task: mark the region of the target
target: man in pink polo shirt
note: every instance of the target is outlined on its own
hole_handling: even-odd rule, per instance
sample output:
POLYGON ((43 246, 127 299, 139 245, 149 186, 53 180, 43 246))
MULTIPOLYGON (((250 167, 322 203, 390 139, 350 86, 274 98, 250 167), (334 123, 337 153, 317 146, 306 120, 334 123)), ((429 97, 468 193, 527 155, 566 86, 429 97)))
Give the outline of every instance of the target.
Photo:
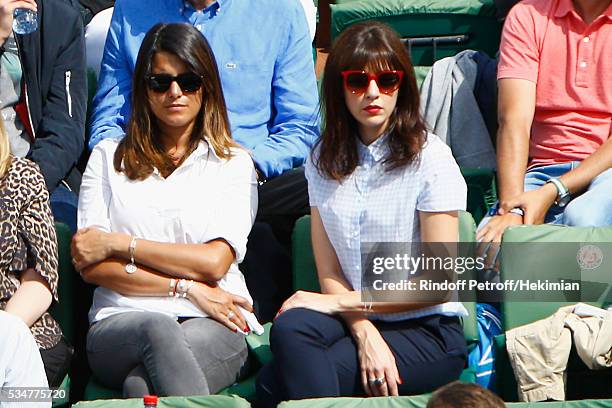
POLYGON ((500 202, 499 208, 478 231, 478 239, 483 242, 499 242, 503 232, 507 226, 526 224, 555 223, 576 226, 595 226, 612 225, 612 148, 611 129, 612 107, 612 0, 524 0, 511 10, 505 22, 500 49, 500 60, 498 68, 499 103, 499 126, 497 146, 498 174, 500 202))

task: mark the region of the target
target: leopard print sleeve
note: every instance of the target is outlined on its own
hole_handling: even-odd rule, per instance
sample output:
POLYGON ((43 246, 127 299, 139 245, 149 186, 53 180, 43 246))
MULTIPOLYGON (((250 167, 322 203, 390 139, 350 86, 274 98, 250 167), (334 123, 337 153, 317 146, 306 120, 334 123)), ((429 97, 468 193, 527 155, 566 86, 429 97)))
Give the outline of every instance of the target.
MULTIPOLYGON (((37 166, 32 162, 23 158, 12 158, 10 169, 0 182, 0 309, 4 309, 7 303, 20 286, 21 272, 31 267, 48 282, 53 297, 57 302, 58 274, 57 245, 54 224, 49 205, 49 195, 43 178, 37 166)), ((39 347, 43 349, 48 349, 56 345, 61 339, 62 334, 61 329, 49 312, 45 312, 30 328, 39 347)))
POLYGON ((44 179, 36 164, 30 162, 30 165, 22 168, 22 179, 27 180, 28 186, 31 190, 30 199, 24 202, 18 222, 18 233, 26 248, 26 266, 33 269, 48 282, 54 300, 58 302, 58 274, 57 241, 53 218, 49 203, 49 193, 46 187, 44 179))

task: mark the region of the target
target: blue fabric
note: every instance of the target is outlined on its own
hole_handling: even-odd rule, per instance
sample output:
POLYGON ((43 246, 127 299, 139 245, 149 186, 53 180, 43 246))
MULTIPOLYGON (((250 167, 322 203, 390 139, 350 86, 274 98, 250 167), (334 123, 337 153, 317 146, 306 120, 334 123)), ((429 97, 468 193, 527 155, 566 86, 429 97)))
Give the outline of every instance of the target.
MULTIPOLYGON (((608 169, 593 179, 585 192, 577 196, 573 194, 570 202, 564 209, 553 204, 549 210, 545 219, 546 223, 583 227, 599 227, 612 225, 612 173, 612 169, 608 169)), ((542 186, 551 178, 560 176, 579 166, 580 162, 569 162, 565 163, 538 167, 529 169, 525 176, 525 191, 534 190, 542 186)))
POLYGON ((148 0, 145 8, 140 0, 117 0, 115 6, 102 61, 98 92, 95 97, 91 137, 89 144, 90 150, 103 138, 122 138, 130 114, 131 83, 138 51, 146 32, 158 22, 181 22, 195 25, 208 40, 216 57, 234 138, 253 153, 255 163, 266 178, 277 176, 285 171, 302 165, 318 135, 318 96, 309 31, 303 9, 298 1, 280 0, 258 0, 256 4, 249 0, 219 0, 200 13, 181 0, 148 0))
MULTIPOLYGON (((281 313, 275 320, 270 333, 270 345, 274 359, 259 372, 257 382, 257 408, 275 408, 280 401, 308 398, 361 396, 365 393, 362 384, 359 351, 349 328, 340 316, 326 314, 302 308, 294 308, 281 313)), ((422 318, 395 322, 372 322, 394 355, 397 368, 403 383, 398 385, 399 395, 413 395, 429 392, 458 378, 465 364, 466 356, 466 344, 458 317, 431 315, 422 318)))
POLYGON ((473 368, 476 374, 476 383, 491 390, 495 390, 496 379, 495 376, 495 346, 493 342, 493 337, 502 333, 501 318, 500 312, 494 307, 488 304, 482 303, 477 303, 477 317, 478 334, 479 340, 477 346, 470 353, 468 357, 468 363, 469 367, 473 368))
POLYGON ((55 221, 66 224, 70 229, 73 234, 76 232, 77 226, 77 213, 78 197, 74 192, 70 190, 61 182, 60 185, 51 193, 50 200, 50 205, 55 221))
POLYGON ((477 51, 470 55, 477 64, 478 70, 474 90, 475 97, 485 123, 491 137, 492 142, 495 144, 495 137, 497 130, 497 60, 490 57, 485 53, 481 51, 477 51))
MULTIPOLYGON (((566 207, 562 208, 554 204, 549 208, 544 223, 583 227, 599 227, 612 225, 612 186, 612 169, 608 169, 593 179, 586 190, 579 194, 572 194, 572 199, 566 207)), ((536 167, 530 169, 526 172, 524 182, 524 191, 536 190, 542 186, 551 178, 558 178, 579 166, 579 161, 536 167)), ((479 230, 489 222, 491 216, 497 215, 498 201, 489 211, 488 216, 483 219, 478 228, 479 230)))

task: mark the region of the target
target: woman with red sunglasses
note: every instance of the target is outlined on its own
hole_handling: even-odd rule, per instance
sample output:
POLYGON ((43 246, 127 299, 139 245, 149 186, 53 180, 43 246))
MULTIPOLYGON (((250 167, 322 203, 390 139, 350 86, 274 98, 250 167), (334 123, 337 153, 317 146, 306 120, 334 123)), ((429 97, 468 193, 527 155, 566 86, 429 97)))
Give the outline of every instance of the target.
POLYGON ((458 211, 465 209, 467 188, 449 148, 434 135, 427 132, 419 112, 419 95, 409 55, 395 32, 381 23, 362 23, 349 27, 335 42, 326 63, 322 88, 322 109, 325 119, 324 130, 306 166, 311 206, 312 243, 322 294, 299 291, 284 303, 275 321, 270 338, 274 361, 262 371, 258 384, 258 404, 271 407, 281 400, 338 396, 379 396, 426 393, 458 378, 466 362, 466 346, 459 317, 468 314, 462 304, 435 297, 415 298, 410 290, 395 293, 389 298, 377 293, 385 280, 384 268, 399 270, 395 256, 373 265, 384 270, 369 270, 361 262, 368 257, 366 243, 450 243, 458 241, 458 211))
POLYGON ((86 282, 97 285, 89 315, 91 325, 87 337, 88 360, 96 379, 106 387, 122 390, 125 397, 141 397, 146 394, 167 395, 200 395, 214 393, 236 381, 247 358, 245 333, 263 331, 252 313, 252 301, 238 265, 244 256, 247 238, 257 210, 257 186, 254 166, 248 153, 233 142, 216 63, 209 45, 199 31, 187 24, 157 24, 146 34, 137 59, 133 81, 132 109, 125 136, 121 141, 106 139, 93 149, 81 186, 78 211, 79 230, 73 239, 72 248, 73 263, 86 282))

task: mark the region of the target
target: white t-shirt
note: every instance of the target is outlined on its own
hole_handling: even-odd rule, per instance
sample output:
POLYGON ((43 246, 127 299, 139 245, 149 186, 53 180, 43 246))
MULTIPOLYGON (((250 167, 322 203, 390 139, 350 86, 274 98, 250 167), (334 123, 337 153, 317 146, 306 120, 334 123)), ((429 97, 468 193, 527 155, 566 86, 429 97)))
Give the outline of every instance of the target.
MULTIPOLYGON (((113 166, 113 157, 119 141, 107 139, 98 143, 92 152, 81 185, 78 209, 78 228, 93 227, 109 232, 122 232, 140 238, 154 241, 172 243, 204 243, 217 238, 222 238, 230 244, 236 253, 236 259, 219 283, 224 290, 252 301, 243 276, 237 266, 245 256, 247 239, 257 211, 257 185, 254 165, 248 153, 240 148, 232 149, 233 157, 229 159, 220 159, 206 142, 201 142, 193 153, 165 180, 156 169, 153 174, 143 181, 132 181, 123 173, 116 172, 113 166)), ((129 311, 153 311, 176 317, 202 317, 207 316, 189 300, 163 297, 125 296, 107 288, 97 287, 88 319, 92 323, 112 315, 129 311)), ((252 315, 248 317, 249 323, 256 321, 252 315)))

